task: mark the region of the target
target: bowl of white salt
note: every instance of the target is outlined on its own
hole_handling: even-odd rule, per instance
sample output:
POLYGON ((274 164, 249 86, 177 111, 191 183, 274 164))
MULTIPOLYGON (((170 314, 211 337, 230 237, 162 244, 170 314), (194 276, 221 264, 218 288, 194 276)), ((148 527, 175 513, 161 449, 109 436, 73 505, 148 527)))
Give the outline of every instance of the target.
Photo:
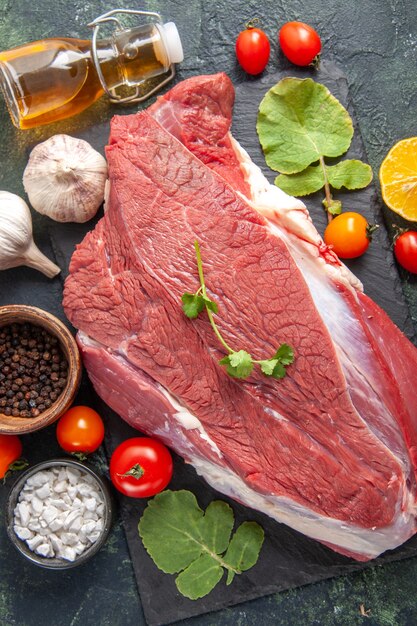
POLYGON ((86 562, 99 551, 105 542, 111 529, 114 513, 113 498, 105 480, 87 465, 72 459, 61 458, 45 461, 32 467, 22 474, 12 487, 8 500, 6 518, 7 533, 13 544, 24 557, 33 563, 45 568, 54 569, 68 569, 86 562))

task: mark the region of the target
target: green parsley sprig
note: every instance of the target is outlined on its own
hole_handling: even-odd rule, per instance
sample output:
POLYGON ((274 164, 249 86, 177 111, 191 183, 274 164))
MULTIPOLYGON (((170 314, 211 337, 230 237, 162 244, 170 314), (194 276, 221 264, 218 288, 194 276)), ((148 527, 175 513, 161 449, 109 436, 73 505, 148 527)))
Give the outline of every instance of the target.
POLYGON ((284 378, 286 374, 286 367, 294 362, 294 352, 291 346, 286 343, 282 343, 271 358, 263 360, 256 360, 252 358, 251 354, 242 349, 237 351, 227 344, 220 332, 213 317, 213 313, 218 314, 218 304, 210 299, 207 294, 204 276, 200 249, 198 241, 194 241, 200 285, 196 293, 185 292, 182 296, 182 308, 185 315, 191 319, 197 318, 200 313, 206 310, 209 321, 217 338, 228 354, 220 360, 219 364, 223 365, 230 376, 241 379, 246 379, 252 372, 255 364, 259 365, 261 370, 265 375, 278 379, 284 378))

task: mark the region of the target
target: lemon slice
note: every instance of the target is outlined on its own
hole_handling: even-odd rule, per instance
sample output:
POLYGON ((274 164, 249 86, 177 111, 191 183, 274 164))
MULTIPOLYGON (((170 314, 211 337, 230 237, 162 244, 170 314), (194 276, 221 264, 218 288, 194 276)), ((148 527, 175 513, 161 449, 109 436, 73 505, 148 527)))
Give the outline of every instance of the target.
POLYGON ((382 194, 384 201, 389 208, 409 221, 417 221, 417 137, 412 137, 400 141, 394 145, 388 153, 381 165, 379 173, 382 194))

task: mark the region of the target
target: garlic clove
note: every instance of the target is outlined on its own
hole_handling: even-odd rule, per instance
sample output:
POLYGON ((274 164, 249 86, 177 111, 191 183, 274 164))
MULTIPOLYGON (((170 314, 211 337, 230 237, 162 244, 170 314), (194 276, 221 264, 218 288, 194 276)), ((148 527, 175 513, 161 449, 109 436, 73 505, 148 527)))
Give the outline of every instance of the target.
POLYGON ((37 145, 32 151, 23 175, 23 183, 30 202, 34 209, 40 213, 46 215, 59 222, 75 222, 82 223, 87 221, 95 215, 104 198, 104 190, 107 178, 107 164, 105 158, 95 150, 86 141, 63 134, 51 136, 48 140, 37 145))
POLYGON ((38 249, 33 240, 31 215, 30 210, 25 201, 18 196, 6 191, 0 191, 0 270, 26 265, 40 271, 50 278, 60 273, 60 268, 51 261, 38 249))
POLYGON ((52 278, 57 275, 61 272, 60 268, 50 260, 43 254, 32 240, 25 252, 23 265, 30 267, 39 271, 46 275, 48 278, 52 278))

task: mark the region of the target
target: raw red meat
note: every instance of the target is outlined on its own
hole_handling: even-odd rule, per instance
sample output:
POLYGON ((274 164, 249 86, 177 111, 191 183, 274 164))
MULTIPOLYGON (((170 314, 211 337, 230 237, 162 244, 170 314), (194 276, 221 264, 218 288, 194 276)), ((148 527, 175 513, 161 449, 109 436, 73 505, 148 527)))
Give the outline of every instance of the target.
POLYGON ((234 89, 225 75, 194 78, 179 84, 145 113, 114 118, 107 154, 111 182, 106 215, 73 254, 63 304, 70 320, 79 330, 78 339, 91 380, 101 397, 128 422, 144 432, 157 435, 189 461, 215 488, 357 559, 368 559, 399 545, 415 533, 417 410, 410 379, 417 366, 417 351, 374 303, 361 293, 359 283, 322 242, 303 204, 272 187, 229 133, 234 89), (292 344, 297 358, 282 381, 267 378, 256 371, 247 381, 231 379, 217 362, 224 354, 204 314, 192 322, 181 311, 181 294, 199 287, 193 243, 200 242, 209 295, 219 303, 218 327, 230 346, 249 349, 256 359, 270 357, 282 341, 292 344))

